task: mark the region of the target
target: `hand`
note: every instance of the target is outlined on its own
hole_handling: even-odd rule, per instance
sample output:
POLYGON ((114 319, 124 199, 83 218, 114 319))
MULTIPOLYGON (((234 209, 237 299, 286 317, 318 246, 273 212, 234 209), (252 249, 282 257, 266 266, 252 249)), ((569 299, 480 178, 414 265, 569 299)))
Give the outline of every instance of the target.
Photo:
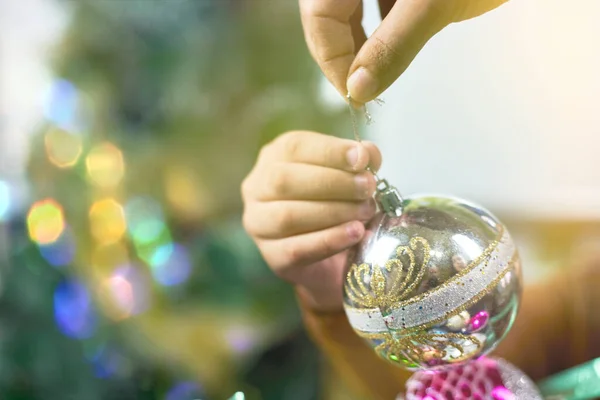
POLYGON ((264 258, 274 272, 283 279, 296 285, 314 310, 325 311, 341 310, 342 306, 342 281, 346 258, 345 250, 359 242, 365 233, 364 223, 374 216, 376 209, 372 196, 376 185, 372 175, 364 170, 368 165, 376 171, 381 163, 381 154, 373 144, 368 142, 358 143, 354 141, 311 132, 290 132, 279 137, 262 149, 255 166, 242 185, 242 195, 244 203, 243 223, 245 228, 257 244, 264 258))
POLYGON ((365 103, 374 99, 397 79, 406 69, 430 38, 449 24, 478 16, 499 6, 509 0, 378 0, 383 22, 368 40, 361 25, 362 15, 362 0, 299 0, 305 35, 309 50, 325 75, 344 97, 349 92, 353 100, 360 103, 365 103))

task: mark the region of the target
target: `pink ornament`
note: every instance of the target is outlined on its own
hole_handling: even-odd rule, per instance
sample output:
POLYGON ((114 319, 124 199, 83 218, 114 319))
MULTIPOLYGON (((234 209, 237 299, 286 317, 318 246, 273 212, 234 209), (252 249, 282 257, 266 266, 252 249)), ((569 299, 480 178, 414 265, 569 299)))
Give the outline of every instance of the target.
POLYGON ((500 359, 482 358, 455 367, 451 367, 438 371, 418 371, 407 382, 405 400, 542 400, 541 396, 533 383, 518 369, 505 361, 500 359))
POLYGON ((489 319, 489 313, 485 311, 481 311, 479 312, 473 316, 469 322, 469 329, 473 332, 477 332, 484 328, 485 328, 489 319))
POLYGON ((495 400, 517 400, 512 392, 505 387, 503 386, 496 386, 492 391, 492 395, 495 400))

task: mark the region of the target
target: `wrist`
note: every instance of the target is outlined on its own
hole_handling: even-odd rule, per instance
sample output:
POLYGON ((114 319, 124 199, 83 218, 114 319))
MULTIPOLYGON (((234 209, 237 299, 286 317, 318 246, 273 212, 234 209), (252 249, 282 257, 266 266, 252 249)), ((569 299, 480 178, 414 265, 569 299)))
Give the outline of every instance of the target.
POLYGON ((335 290, 328 293, 323 293, 319 291, 310 289, 302 285, 296 285, 295 287, 296 293, 300 303, 303 308, 315 313, 328 314, 343 313, 343 305, 341 291, 335 290))

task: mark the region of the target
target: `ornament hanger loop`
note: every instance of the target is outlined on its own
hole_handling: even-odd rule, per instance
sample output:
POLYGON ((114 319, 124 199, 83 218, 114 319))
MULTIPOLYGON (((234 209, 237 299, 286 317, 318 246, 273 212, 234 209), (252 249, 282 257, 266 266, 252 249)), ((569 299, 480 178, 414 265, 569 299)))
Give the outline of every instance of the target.
MULTIPOLYGON (((346 97, 347 97, 348 103, 351 119, 353 132, 355 140, 360 143, 362 140, 360 136, 360 130, 358 124, 358 117, 355 108, 353 104, 354 102, 349 92, 346 97)), ((372 123, 372 118, 370 114, 367 109, 366 105, 362 105, 363 113, 368 124, 372 123)), ((373 174, 378 184, 381 180, 378 176, 376 172, 369 166, 365 169, 373 174)))
MULTIPOLYGON (((369 166, 365 169, 373 175, 376 181, 376 189, 375 198, 382 211, 391 216, 401 216, 403 200, 398 190, 387 182, 387 180, 380 178, 374 170, 369 166)), ((348 102, 354 137, 356 141, 360 143, 362 141, 360 137, 357 114, 350 93, 346 95, 348 102)), ((368 124, 372 123, 372 118, 365 105, 363 107, 363 112, 368 124)), ((379 104, 383 103, 380 99, 374 100, 379 104)))

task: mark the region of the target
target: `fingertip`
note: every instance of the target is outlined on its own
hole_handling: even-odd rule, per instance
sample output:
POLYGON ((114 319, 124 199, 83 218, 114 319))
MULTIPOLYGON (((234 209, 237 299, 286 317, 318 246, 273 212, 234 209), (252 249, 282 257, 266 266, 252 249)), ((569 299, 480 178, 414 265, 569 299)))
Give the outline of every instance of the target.
POLYGON ((358 152, 358 157, 357 162, 354 168, 357 171, 364 171, 370 163, 370 153, 366 147, 364 146, 363 142, 359 143, 358 142, 357 148, 358 152))
POLYGON ((353 140, 347 140, 346 145, 346 160, 348 165, 347 170, 354 172, 364 171, 369 164, 370 155, 368 149, 367 150, 361 142, 357 142, 353 140))
POLYGON ((348 91, 357 102, 367 103, 373 100, 390 86, 408 67, 425 44, 436 34, 452 21, 449 17, 453 2, 449 2, 433 0, 423 1, 396 1, 382 22, 358 52, 350 68, 347 83, 348 91))
MULTIPOLYGON (((340 74, 340 76, 335 77, 336 82, 334 86, 341 96, 347 101, 348 90, 346 84, 346 80, 343 75, 340 74)), ((329 82, 333 81, 331 78, 329 82)))
POLYGON ((354 101, 364 104, 374 99, 380 92, 380 83, 377 77, 371 71, 364 67, 359 67, 350 75, 346 83, 348 90, 348 92, 354 101))
POLYGON ((359 221, 353 221, 346 224, 345 229, 351 244, 357 243, 363 236, 365 232, 365 228, 363 223, 359 221))
POLYGON ((382 162, 382 156, 381 152, 377 146, 373 142, 367 141, 363 141, 362 144, 365 149, 368 153, 368 159, 369 166, 375 173, 380 169, 382 162))
POLYGON ((316 58, 317 64, 319 64, 322 73, 324 77, 342 97, 344 99, 346 99, 348 94, 347 79, 350 67, 354 59, 354 54, 348 54, 347 56, 336 58, 329 61, 325 61, 321 58, 316 58))

